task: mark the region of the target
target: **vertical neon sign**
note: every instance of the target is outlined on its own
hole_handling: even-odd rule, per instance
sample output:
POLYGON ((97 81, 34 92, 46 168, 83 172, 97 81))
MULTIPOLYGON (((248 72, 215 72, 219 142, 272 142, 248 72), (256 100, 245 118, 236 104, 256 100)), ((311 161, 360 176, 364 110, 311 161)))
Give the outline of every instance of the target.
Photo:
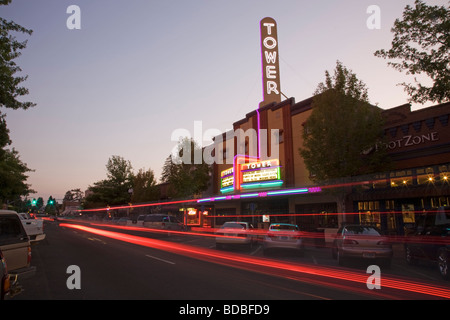
POLYGON ((278 49, 277 28, 276 22, 273 18, 267 17, 260 21, 261 39, 262 68, 263 84, 263 103, 268 104, 272 102, 281 102, 281 89, 280 84, 279 61, 278 49))

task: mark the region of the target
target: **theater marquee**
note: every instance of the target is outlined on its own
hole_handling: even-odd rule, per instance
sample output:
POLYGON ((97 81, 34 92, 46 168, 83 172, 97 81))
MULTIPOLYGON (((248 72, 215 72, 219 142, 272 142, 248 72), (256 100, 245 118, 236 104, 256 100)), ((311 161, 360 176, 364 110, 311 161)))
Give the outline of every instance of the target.
POLYGON ((280 172, 280 164, 278 159, 272 159, 261 161, 254 159, 250 162, 248 158, 241 158, 245 163, 238 163, 238 160, 233 167, 221 172, 221 186, 220 190, 222 193, 226 193, 238 190, 247 189, 280 187, 283 183, 280 172))

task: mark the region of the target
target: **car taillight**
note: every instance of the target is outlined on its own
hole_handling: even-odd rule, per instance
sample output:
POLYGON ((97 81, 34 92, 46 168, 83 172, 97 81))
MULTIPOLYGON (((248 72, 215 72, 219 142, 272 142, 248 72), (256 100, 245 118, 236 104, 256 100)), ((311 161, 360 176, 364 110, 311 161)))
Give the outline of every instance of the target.
POLYGON ((343 242, 343 244, 352 245, 358 244, 359 243, 355 240, 351 239, 344 239, 343 242))
POLYGON ((27 264, 30 265, 31 263, 31 246, 28 247, 28 251, 27 264))
MULTIPOLYGON (((10 280, 9 275, 7 270, 7 266, 5 261, 0 251, 0 263, 1 263, 5 274, 4 275, 2 279, 0 279, 0 283, 3 287, 3 294, 5 294, 9 292, 10 288, 10 280)), ((0 297, 0 298, 4 298, 5 297, 0 297)))
POLYGON ((5 294, 9 292, 11 284, 10 281, 9 275, 7 273, 4 277, 2 285, 3 285, 3 293, 5 294))

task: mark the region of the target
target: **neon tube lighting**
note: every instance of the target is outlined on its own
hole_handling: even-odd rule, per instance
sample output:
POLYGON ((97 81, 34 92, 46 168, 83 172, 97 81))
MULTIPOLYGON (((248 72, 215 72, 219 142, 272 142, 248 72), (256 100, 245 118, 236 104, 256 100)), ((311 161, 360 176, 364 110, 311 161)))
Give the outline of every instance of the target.
POLYGON ((306 188, 301 188, 301 189, 283 190, 267 192, 268 195, 279 195, 288 194, 303 193, 307 193, 308 191, 308 189, 306 188))
POLYGON ((226 193, 229 192, 234 191, 234 187, 232 184, 231 186, 225 187, 220 189, 221 194, 222 193, 226 193))
POLYGON ((277 186, 281 186, 283 182, 284 181, 268 181, 266 182, 257 182, 241 184, 242 188, 246 189, 251 188, 260 188, 277 186))
POLYGON ((254 193, 243 194, 223 196, 209 198, 201 199, 197 200, 198 203, 225 200, 232 200, 242 198, 251 198, 273 196, 283 195, 296 194, 312 193, 321 192, 321 187, 315 187, 313 188, 303 188, 284 190, 266 191, 254 193))
POLYGON ((257 193, 252 193, 248 194, 242 194, 241 197, 243 198, 258 197, 259 197, 259 194, 257 193))
POLYGON ((216 201, 225 200, 234 200, 242 198, 263 197, 290 194, 310 193, 321 192, 322 189, 319 187, 315 187, 311 188, 304 188, 285 190, 266 191, 262 192, 255 193, 243 194, 230 195, 214 197, 199 199, 190 199, 175 201, 161 202, 133 205, 120 206, 103 208, 90 209, 78 210, 78 212, 95 212, 112 210, 129 208, 133 208, 155 206, 160 206, 174 204, 186 204, 190 202, 194 202, 199 203, 216 201))

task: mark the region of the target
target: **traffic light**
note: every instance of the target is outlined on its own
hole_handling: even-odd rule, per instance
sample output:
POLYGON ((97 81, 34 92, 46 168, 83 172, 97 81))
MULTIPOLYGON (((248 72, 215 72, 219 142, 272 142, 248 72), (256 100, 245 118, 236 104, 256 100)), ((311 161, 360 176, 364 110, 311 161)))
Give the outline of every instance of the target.
POLYGON ((52 199, 50 199, 49 202, 50 205, 53 205, 54 204, 54 200, 52 199))
POLYGON ((32 201, 32 205, 35 206, 37 202, 36 199, 33 199, 32 201))

